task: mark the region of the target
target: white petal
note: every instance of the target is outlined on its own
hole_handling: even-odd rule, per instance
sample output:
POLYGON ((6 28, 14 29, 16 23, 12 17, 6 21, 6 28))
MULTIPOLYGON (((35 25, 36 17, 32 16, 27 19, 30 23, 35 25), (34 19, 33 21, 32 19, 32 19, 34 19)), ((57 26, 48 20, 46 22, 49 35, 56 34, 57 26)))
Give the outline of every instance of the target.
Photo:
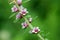
POLYGON ((37 33, 36 31, 35 33, 37 33))
POLYGON ((32 18, 29 18, 29 21, 32 21, 32 18))
POLYGON ((23 23, 20 24, 23 26, 23 23))
POLYGON ((25 8, 21 5, 20 8, 21 10, 25 8))
POLYGON ((27 10, 25 7, 24 11, 26 12, 27 10))
POLYGON ((39 27, 35 27, 38 29, 39 29, 39 27))
POLYGON ((40 29, 37 30, 40 31, 40 29))
POLYGON ((27 14, 22 14, 25 15, 27 14))
POLYGON ((12 12, 14 12, 13 8, 11 8, 12 12))
POLYGON ((26 27, 24 26, 21 28, 24 29, 26 27))
POLYGON ((32 30, 32 33, 36 31, 32 30))
POLYGON ((29 13, 27 10, 26 13, 29 13))

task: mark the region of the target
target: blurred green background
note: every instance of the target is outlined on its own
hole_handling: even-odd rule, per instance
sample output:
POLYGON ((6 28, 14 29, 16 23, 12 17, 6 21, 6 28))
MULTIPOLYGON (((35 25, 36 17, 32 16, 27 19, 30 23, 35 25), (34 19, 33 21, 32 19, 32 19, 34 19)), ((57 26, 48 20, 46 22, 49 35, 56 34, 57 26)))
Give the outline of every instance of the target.
MULTIPOLYGON (((34 18, 37 16, 39 17, 33 21, 32 24, 34 26, 39 26, 41 30, 40 34, 45 38, 49 40, 60 40, 60 0, 32 0, 26 3, 21 4, 28 9, 30 15, 34 18)), ((22 20, 16 23, 13 23, 14 19, 15 21, 15 15, 13 18, 9 19, 9 16, 14 13, 11 12, 11 9, 12 5, 10 5, 8 1, 10 0, 0 0, 0 34, 1 32, 0 36, 0 40, 40 40, 39 37, 33 34, 29 34, 29 32, 30 28, 28 28, 24 30, 22 29, 21 24, 22 20)), ((24 0, 22 1, 27 1, 25 0, 24 0)))

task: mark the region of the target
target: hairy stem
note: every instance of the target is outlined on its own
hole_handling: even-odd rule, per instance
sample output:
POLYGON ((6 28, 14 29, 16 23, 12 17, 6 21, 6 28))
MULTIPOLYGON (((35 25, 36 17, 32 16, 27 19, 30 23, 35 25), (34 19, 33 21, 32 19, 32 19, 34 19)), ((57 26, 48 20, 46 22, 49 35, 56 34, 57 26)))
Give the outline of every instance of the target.
MULTIPOLYGON (((31 25, 26 17, 23 17, 28 24, 31 29, 33 29, 33 26, 31 25)), ((17 3, 16 0, 13 0, 15 4, 19 10, 20 12, 20 8, 17 3)), ((39 34, 36 35, 42 40, 44 40, 44 38, 39 34)))

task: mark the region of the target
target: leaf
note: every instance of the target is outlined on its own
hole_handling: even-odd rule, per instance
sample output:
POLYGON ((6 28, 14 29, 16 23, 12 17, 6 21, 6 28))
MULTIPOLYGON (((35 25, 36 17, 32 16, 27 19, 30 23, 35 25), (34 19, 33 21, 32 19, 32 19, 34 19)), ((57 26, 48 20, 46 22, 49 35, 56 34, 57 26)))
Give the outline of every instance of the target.
POLYGON ((27 0, 22 3, 26 3, 30 1, 31 0, 27 0))
POLYGON ((9 18, 10 19, 17 13, 13 13, 9 18))
POLYGON ((31 17, 31 15, 27 15, 24 17, 29 18, 31 17))
POLYGON ((35 20, 39 17, 37 15, 33 20, 35 20))
POLYGON ((13 22, 15 23, 19 21, 19 19, 15 19, 13 22))

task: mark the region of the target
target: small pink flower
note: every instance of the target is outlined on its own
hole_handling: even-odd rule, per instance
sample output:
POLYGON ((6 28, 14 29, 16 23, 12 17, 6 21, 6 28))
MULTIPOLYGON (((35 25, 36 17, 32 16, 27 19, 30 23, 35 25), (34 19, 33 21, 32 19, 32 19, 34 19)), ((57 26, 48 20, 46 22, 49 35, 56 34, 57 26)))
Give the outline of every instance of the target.
POLYGON ((31 23, 32 22, 32 18, 29 18, 29 22, 31 23))
POLYGON ((22 4, 22 0, 17 0, 18 5, 20 6, 22 4))
POLYGON ((25 22, 24 22, 21 24, 23 29, 29 26, 28 25, 26 22, 25 22))
POLYGON ((18 11, 18 7, 17 9, 16 5, 15 5, 11 8, 12 12, 17 12, 18 11))
POLYGON ((21 18, 22 18, 22 16, 19 12, 16 16, 16 19, 21 18))
POLYGON ((26 8, 23 9, 22 7, 20 14, 21 12, 22 15, 26 15, 28 12, 26 8))
POLYGON ((39 32, 40 31, 39 27, 34 27, 31 31, 31 33, 35 33, 35 34, 39 32))

